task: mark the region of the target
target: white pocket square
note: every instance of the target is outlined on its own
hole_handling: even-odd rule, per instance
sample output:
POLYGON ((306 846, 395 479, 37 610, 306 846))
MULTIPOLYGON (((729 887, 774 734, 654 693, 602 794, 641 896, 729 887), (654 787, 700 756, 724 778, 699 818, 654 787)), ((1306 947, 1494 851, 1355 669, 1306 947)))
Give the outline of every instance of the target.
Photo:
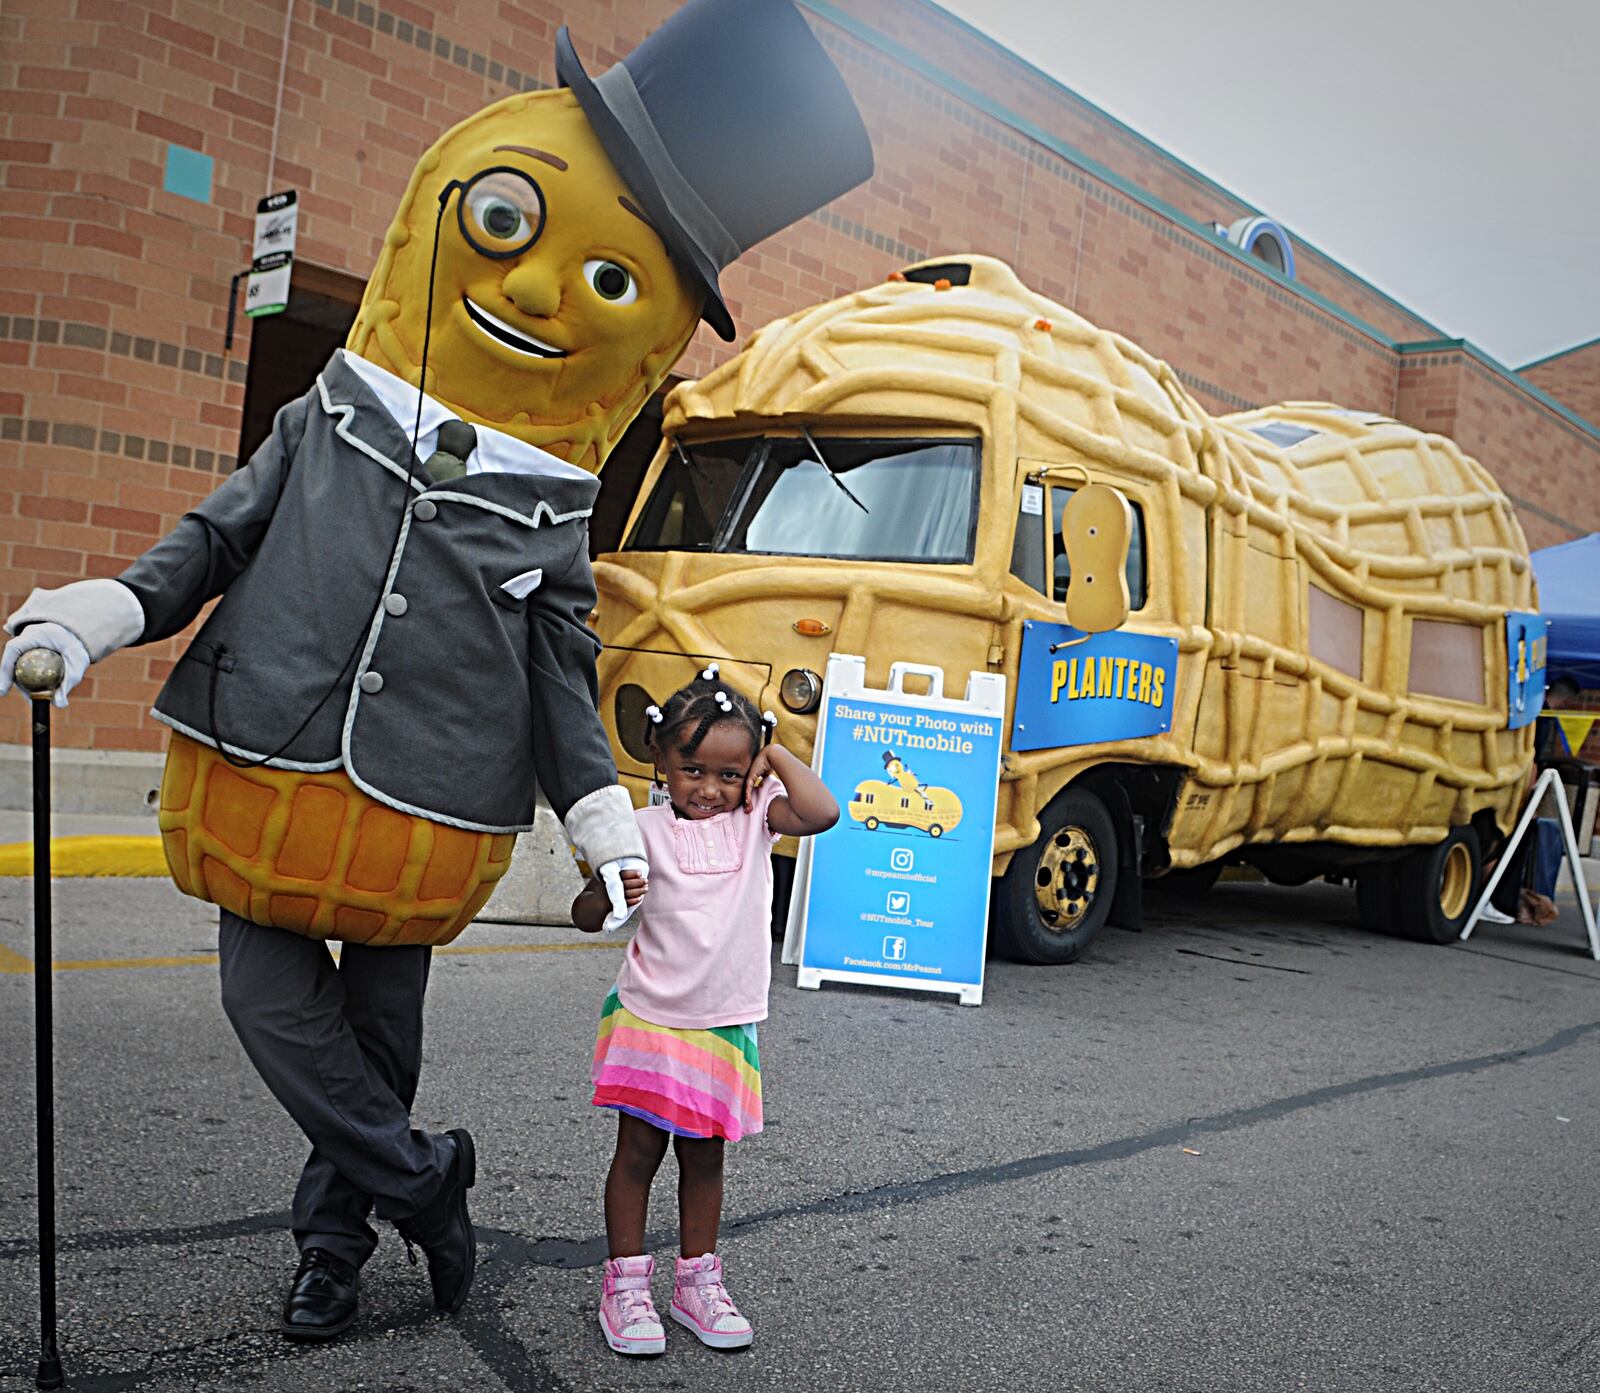
POLYGON ((542 569, 533 569, 520 574, 502 583, 500 588, 519 600, 524 598, 542 583, 542 569))

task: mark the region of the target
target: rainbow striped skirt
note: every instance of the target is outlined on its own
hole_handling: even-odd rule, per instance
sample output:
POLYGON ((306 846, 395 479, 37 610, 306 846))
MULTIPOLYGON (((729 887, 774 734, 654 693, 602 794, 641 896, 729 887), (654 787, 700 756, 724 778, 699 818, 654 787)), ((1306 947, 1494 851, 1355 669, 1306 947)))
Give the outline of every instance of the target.
POLYGON ((593 1061, 594 1105, 629 1113, 671 1134, 697 1139, 718 1138, 734 1141, 761 1130, 763 1118, 757 1032, 755 1024, 699 1029, 675 1029, 647 1022, 628 1011, 613 988, 604 1004, 593 1061))

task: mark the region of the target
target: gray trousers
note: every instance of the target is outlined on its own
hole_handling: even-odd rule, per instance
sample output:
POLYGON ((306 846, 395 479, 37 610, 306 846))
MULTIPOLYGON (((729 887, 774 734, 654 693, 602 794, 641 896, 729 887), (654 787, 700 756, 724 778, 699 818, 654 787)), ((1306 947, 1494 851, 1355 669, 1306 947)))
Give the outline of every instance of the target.
POLYGON ((426 946, 370 947, 346 944, 336 965, 326 944, 279 929, 257 925, 223 910, 219 927, 222 1005, 246 1053, 271 1092, 313 1145, 295 1193, 291 1217, 298 1248, 320 1247, 359 1267, 378 1243, 367 1215, 391 1221, 415 1214, 444 1186, 451 1152, 441 1139, 411 1127, 409 1112, 416 1091, 422 1056, 422 1011, 432 953, 426 946))

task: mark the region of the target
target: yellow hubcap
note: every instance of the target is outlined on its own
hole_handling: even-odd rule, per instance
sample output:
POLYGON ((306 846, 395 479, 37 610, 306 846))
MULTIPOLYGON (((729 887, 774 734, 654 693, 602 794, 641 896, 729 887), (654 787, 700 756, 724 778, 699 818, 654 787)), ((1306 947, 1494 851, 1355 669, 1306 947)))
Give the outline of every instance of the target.
POLYGON ((1100 868, 1094 843, 1081 827, 1069 826, 1056 833, 1041 855, 1035 878, 1036 901, 1040 916, 1046 926, 1054 932, 1068 932, 1077 927, 1089 910, 1099 883, 1100 868))
POLYGON ((1442 872, 1439 899, 1441 912, 1447 920, 1453 920, 1465 912, 1472 887, 1472 866, 1470 852, 1464 844, 1458 843, 1448 851, 1442 872))

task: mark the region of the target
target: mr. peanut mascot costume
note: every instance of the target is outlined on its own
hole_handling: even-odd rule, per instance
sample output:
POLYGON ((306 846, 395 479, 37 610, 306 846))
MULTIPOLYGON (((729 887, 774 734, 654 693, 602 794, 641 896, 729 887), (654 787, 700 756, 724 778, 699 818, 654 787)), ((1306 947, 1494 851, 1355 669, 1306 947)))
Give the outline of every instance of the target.
POLYGON ((160 819, 169 865, 181 889, 219 904, 222 1003, 255 1067, 313 1144, 292 1204, 301 1261, 280 1325, 291 1338, 330 1339, 355 1319, 358 1269, 376 1247, 371 1212, 425 1249, 437 1306, 460 1309, 476 1262, 465 1196, 476 1175, 473 1142, 465 1128, 434 1136, 410 1127, 431 945, 450 941, 483 905, 543 792, 581 854, 620 893, 620 867, 643 850, 598 717, 587 526, 605 456, 686 347, 700 318, 733 337, 717 276, 740 252, 868 177, 868 138, 842 80, 789 0, 692 0, 628 58, 591 79, 562 28, 557 39, 558 90, 511 96, 454 127, 421 159, 406 191, 350 335, 305 397, 283 408, 261 450, 120 576, 35 592, 9 621, 0 692, 21 650, 50 646, 66 659, 63 698, 94 659, 181 631, 212 598, 222 597, 163 688, 153 713, 172 730, 160 819), (345 943, 335 966, 323 940, 345 943))

